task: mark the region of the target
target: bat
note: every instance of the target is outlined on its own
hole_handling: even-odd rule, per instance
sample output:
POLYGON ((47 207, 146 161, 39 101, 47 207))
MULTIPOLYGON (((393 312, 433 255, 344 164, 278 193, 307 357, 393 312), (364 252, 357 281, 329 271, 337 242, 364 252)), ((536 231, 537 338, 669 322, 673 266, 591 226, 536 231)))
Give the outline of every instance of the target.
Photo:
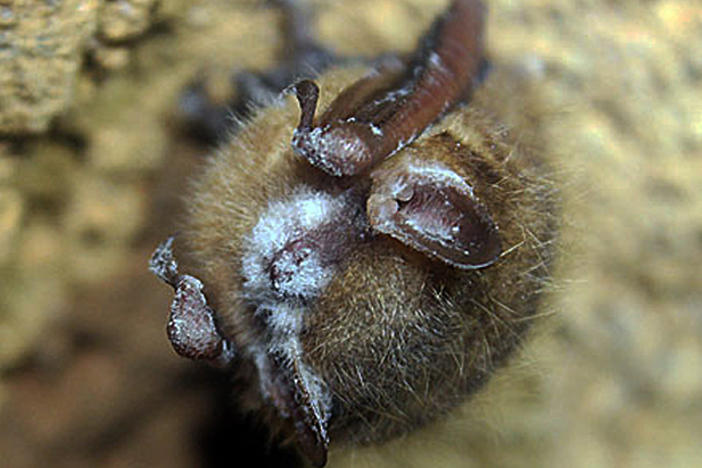
POLYGON ((166 331, 178 354, 228 367, 250 385, 239 397, 241 406, 260 415, 274 433, 293 437, 299 450, 313 465, 324 466, 329 448, 382 443, 434 421, 482 389, 496 370, 505 365, 527 337, 548 279, 558 229, 556 192, 540 149, 519 139, 524 133, 500 121, 493 103, 504 102, 505 82, 485 57, 484 33, 486 9, 480 0, 454 0, 432 25, 409 57, 384 57, 375 61, 326 61, 319 77, 295 80, 274 99, 253 111, 220 147, 193 183, 179 241, 196 275, 180 274, 171 238, 157 247, 149 268, 176 291, 166 331))

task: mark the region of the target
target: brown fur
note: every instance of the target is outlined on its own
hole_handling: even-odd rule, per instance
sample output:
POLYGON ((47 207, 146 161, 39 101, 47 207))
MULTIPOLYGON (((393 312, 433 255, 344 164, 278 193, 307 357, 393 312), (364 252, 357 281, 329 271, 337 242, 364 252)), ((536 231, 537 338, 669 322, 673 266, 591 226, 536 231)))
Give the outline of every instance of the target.
MULTIPOLYGON (((519 135, 498 122, 488 107, 502 91, 499 73, 476 94, 473 103, 446 116, 411 145, 382 164, 391 165, 405 158, 436 159, 466 178, 499 227, 504 253, 495 265, 479 270, 458 270, 429 259, 386 236, 377 235, 343 259, 336 276, 319 299, 306 310, 301 340, 306 363, 322 377, 333 395, 333 414, 330 427, 332 444, 381 441, 418 427, 451 409, 482 388, 496 369, 503 365, 521 343, 537 310, 541 292, 548 277, 555 231, 553 186, 548 182, 547 171, 541 158, 533 150, 533 131, 520 129, 519 135)), ((334 186, 337 182, 294 155, 289 144, 300 111, 290 97, 283 104, 260 110, 236 137, 223 146, 194 184, 185 233, 188 249, 227 336, 239 347, 253 342, 257 329, 252 310, 241 301, 241 243, 271 201, 283 199, 300 183, 319 188, 334 186)), ((339 91, 362 76, 366 70, 354 68, 330 71, 318 80, 321 90, 320 109, 324 109, 339 91)), ((254 408, 267 405, 252 393, 246 405, 254 408)), ((254 374, 245 377, 257 388, 254 374)))

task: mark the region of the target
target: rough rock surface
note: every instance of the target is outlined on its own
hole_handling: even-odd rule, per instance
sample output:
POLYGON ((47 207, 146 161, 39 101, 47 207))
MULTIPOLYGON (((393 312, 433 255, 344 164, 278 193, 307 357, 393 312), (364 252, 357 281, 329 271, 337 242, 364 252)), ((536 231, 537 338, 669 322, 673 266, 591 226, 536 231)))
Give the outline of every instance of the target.
POLYGON ((68 0, 60 2, 47 2, 40 0, 17 1, 11 0, 0 3, 0 104, 0 133, 41 132, 46 130, 52 118, 63 110, 71 103, 77 73, 82 63, 82 53, 89 39, 95 31, 98 5, 98 0, 68 0))
MULTIPOLYGON (((249 449, 274 466, 284 454, 265 449, 264 439, 227 408, 227 392, 211 397, 213 388, 228 388, 230 382, 175 358, 163 333, 170 292, 145 272, 150 250, 172 230, 185 180, 209 150, 182 137, 172 118, 180 90, 201 70, 262 69, 270 65, 281 43, 276 15, 257 1, 0 0, 0 259, 0 451, 7 466, 212 466, 219 456, 249 449)), ((332 455, 337 467, 367 461, 372 466, 426 466, 439 460, 449 466, 702 466, 698 432, 702 424, 702 280, 698 270, 702 259, 702 54, 702 6, 699 1, 569 0, 490 1, 489 49, 499 61, 521 64, 534 81, 553 115, 548 130, 564 183, 566 229, 551 309, 553 331, 527 353, 523 373, 494 380, 491 394, 453 418, 384 449, 332 455), (429 445, 419 438, 439 434, 429 445)), ((444 3, 427 0, 371 0, 318 2, 318 29, 322 39, 341 52, 365 53, 407 49, 444 3)))

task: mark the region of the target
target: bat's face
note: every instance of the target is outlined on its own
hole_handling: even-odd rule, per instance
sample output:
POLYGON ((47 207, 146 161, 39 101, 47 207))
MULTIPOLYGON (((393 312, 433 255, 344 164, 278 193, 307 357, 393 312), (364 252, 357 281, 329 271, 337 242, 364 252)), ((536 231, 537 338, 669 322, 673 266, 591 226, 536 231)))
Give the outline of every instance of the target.
MULTIPOLYGON (((242 357, 256 364, 252 384, 259 386, 262 405, 274 405, 281 415, 302 419, 311 427, 324 427, 334 441, 364 441, 384 439, 436 417, 482 386, 517 346, 536 311, 538 296, 547 275, 553 237, 551 188, 539 174, 538 159, 515 145, 506 131, 476 108, 466 108, 447 116, 421 138, 375 168, 367 177, 340 180, 311 167, 289 147, 299 111, 291 98, 281 106, 263 110, 220 153, 196 182, 184 237, 225 335, 232 341, 242 357)), ((326 87, 334 89, 354 79, 354 72, 330 74, 320 80, 323 101, 326 87)), ((491 98, 487 93, 475 96, 475 101, 491 98)))
POLYGON ((177 289, 168 333, 184 355, 209 358, 235 348, 255 397, 246 403, 255 408, 274 408, 270 421, 295 433, 300 447, 314 463, 324 464, 328 443, 381 441, 417 427, 452 408, 484 385, 494 370, 505 362, 523 338, 534 314, 548 271, 554 235, 552 186, 544 181, 542 160, 516 141, 484 108, 500 97, 501 89, 486 85, 475 91, 470 106, 444 113, 470 91, 481 66, 480 2, 458 0, 440 25, 431 50, 419 53, 426 63, 413 71, 390 68, 369 74, 365 67, 328 71, 316 84, 306 81, 294 86, 298 104, 290 97, 259 111, 241 131, 221 149, 194 184, 182 238, 205 289, 209 306, 196 279, 178 274, 168 255, 155 261, 157 273, 177 289), (465 35, 464 18, 471 18, 479 30, 461 40, 469 44, 467 56, 453 47, 445 48, 442 34, 465 35), (316 106, 324 113, 315 123, 316 106))

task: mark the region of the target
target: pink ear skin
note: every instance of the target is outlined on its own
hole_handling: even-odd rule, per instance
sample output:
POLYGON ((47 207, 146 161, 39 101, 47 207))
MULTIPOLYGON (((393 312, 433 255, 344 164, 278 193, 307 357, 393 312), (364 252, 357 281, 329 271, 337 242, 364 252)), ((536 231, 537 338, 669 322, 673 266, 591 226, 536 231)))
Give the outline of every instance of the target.
POLYGON ((404 67, 387 65, 343 91, 329 107, 315 125, 314 118, 319 90, 312 81, 303 81, 293 86, 301 108, 301 118, 292 140, 293 149, 313 165, 336 177, 356 175, 364 172, 413 141, 432 123, 471 94, 482 77, 485 65, 483 39, 485 8, 480 0, 454 0, 446 13, 441 16, 421 41, 417 51, 404 67))
POLYGON ((178 275, 178 265, 173 255, 172 248, 174 237, 170 237, 157 247, 149 262, 149 269, 162 280, 174 288, 174 297, 167 326, 168 337, 176 353, 184 357, 195 360, 204 360, 218 366, 225 366, 231 362, 235 354, 234 349, 226 339, 222 337, 216 326, 214 311, 210 308, 202 291, 203 285, 201 281, 191 275, 178 275))
POLYGON ((497 260, 501 252, 501 243, 497 225, 493 221, 486 207, 479 201, 470 184, 441 161, 418 158, 409 150, 380 165, 371 175, 373 183, 367 203, 367 214, 371 227, 377 231, 388 235, 413 248, 454 267, 465 269, 476 269, 489 266, 497 260))

